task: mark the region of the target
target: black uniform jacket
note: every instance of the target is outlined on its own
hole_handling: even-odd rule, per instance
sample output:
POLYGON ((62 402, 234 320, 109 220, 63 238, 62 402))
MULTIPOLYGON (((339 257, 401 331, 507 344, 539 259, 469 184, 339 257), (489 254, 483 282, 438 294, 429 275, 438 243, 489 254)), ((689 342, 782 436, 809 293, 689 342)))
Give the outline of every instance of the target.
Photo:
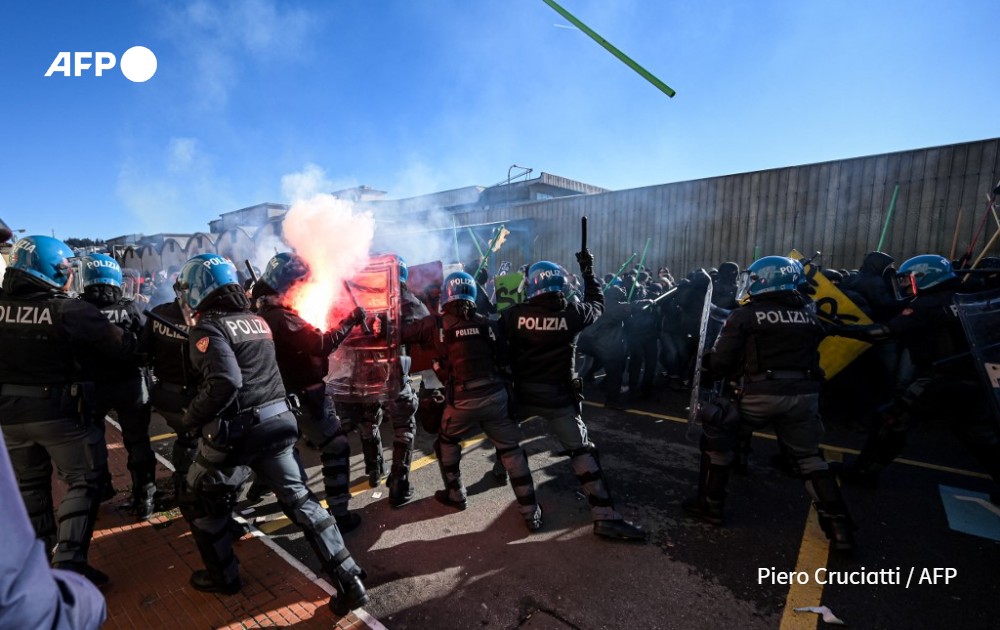
POLYGON ((559 310, 544 301, 533 300, 512 306, 502 312, 500 320, 500 327, 508 341, 509 357, 515 383, 566 385, 576 376, 575 367, 576 338, 583 329, 598 320, 603 311, 603 295, 593 276, 585 279, 584 302, 569 304, 563 309, 559 310))
POLYGON ((0 292, 0 423, 11 424, 78 416, 76 401, 71 399, 68 385, 75 381, 88 380, 93 376, 80 371, 86 355, 100 355, 112 360, 132 363, 139 360, 138 345, 135 338, 109 322, 97 307, 81 300, 71 299, 62 292, 41 290, 28 284, 13 287, 11 292, 0 292), (25 386, 29 388, 18 391, 17 386, 25 386))
POLYGON ((248 311, 209 311, 202 316, 191 332, 189 347, 192 365, 199 377, 199 391, 189 407, 183 424, 191 428, 199 427, 218 417, 228 418, 262 405, 285 398, 285 390, 277 364, 271 330, 262 318, 248 311))
POLYGON ((819 363, 818 347, 826 334, 808 299, 795 292, 782 292, 754 297, 749 303, 733 311, 726 321, 712 350, 705 356, 712 374, 732 380, 744 379, 744 392, 754 394, 791 395, 819 393, 822 375, 819 363))

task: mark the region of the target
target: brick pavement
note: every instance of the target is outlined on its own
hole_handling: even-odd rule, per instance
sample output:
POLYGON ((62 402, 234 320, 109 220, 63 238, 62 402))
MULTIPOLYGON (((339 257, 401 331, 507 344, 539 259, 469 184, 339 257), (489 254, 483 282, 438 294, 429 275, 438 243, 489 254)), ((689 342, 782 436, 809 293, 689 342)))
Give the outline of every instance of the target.
MULTIPOLYGON (((281 626, 350 630, 383 627, 362 610, 340 619, 327 608, 329 596, 323 587, 293 565, 256 535, 245 535, 236 545, 243 587, 240 593, 231 596, 201 593, 187 583, 192 571, 203 567, 186 523, 177 510, 158 513, 149 522, 137 523, 127 507, 130 483, 120 434, 109 421, 107 429, 110 468, 119 495, 101 506, 89 556, 90 563, 110 576, 111 584, 103 590, 107 600, 108 618, 105 628, 217 628, 236 629, 281 626)), ((164 485, 171 472, 158 462, 157 469, 158 485, 164 485)))

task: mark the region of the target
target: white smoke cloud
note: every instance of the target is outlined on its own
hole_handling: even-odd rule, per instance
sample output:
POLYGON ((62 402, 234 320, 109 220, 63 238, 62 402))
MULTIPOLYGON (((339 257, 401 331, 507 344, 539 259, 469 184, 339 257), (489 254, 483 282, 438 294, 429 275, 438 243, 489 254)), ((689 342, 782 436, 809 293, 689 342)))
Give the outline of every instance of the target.
POLYGON ((194 164, 197 154, 197 139, 193 138, 172 138, 169 142, 167 160, 167 169, 171 172, 182 172, 189 171, 194 164))
POLYGON ((226 209, 236 207, 236 202, 229 192, 228 180, 217 175, 212 156, 201 150, 198 138, 175 137, 169 139, 160 152, 134 153, 124 159, 119 168, 116 193, 124 205, 138 220, 137 232, 153 233, 163 231, 191 232, 193 225, 203 226, 206 216, 211 217, 226 209))
POLYGON ((245 66, 252 62, 270 63, 298 58, 321 22, 319 15, 301 8, 270 0, 230 0, 226 2, 212 2, 198 0, 179 7, 168 5, 165 11, 165 22, 170 35, 183 53, 189 56, 194 69, 190 74, 199 94, 197 106, 211 110, 222 109, 228 102, 230 92, 238 85, 245 66))
POLYGON ((281 188, 284 199, 293 203, 298 200, 310 198, 321 193, 329 193, 334 191, 336 185, 326 177, 326 171, 316 164, 308 163, 302 171, 284 175, 281 179, 281 188))
POLYGON ((311 271, 309 280, 292 296, 291 301, 301 316, 315 326, 326 329, 333 325, 331 308, 344 291, 343 283, 366 266, 375 230, 375 221, 370 212, 359 211, 353 203, 325 194, 319 194, 309 198, 296 201, 285 216, 283 225, 284 239, 295 251, 307 261, 311 271))

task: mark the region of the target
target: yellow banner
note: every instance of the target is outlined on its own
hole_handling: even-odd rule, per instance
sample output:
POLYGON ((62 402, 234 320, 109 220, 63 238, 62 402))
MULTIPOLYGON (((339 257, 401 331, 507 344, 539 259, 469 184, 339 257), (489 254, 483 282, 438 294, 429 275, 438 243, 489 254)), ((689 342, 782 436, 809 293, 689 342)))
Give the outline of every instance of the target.
MULTIPOLYGON (((808 264, 804 267, 808 284, 812 289, 812 297, 816 304, 818 314, 822 319, 835 320, 851 325, 871 324, 872 320, 852 301, 829 280, 819 272, 818 267, 808 264)), ((831 379, 871 346, 867 342, 832 335, 824 339, 819 348, 821 366, 827 379, 831 379)), ((788 256, 800 261, 806 258, 795 249, 788 256)))

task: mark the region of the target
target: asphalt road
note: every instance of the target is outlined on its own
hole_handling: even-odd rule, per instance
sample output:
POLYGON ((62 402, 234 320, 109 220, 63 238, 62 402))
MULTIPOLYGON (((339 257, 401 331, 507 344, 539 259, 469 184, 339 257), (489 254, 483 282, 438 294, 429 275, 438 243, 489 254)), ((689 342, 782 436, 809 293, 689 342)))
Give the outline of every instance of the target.
MULTIPOLYGON (((768 466, 776 444, 766 436, 755 438, 749 475, 732 477, 726 506, 727 526, 721 529, 686 518, 679 504, 695 489, 698 451, 679 418, 686 415, 687 394, 661 389, 657 396, 626 411, 613 411, 588 401, 583 411, 620 511, 650 532, 649 544, 614 542, 593 536, 587 506, 566 459, 552 454, 558 447, 539 418, 521 424, 546 524, 541 532, 529 535, 517 513, 510 488, 491 479, 493 449, 474 434, 466 445, 461 468, 470 494, 468 510, 460 512, 437 503, 432 495, 442 484, 428 434, 419 434, 412 476, 418 499, 399 509, 389 507, 385 485, 372 489, 367 486, 356 435, 352 437, 353 508, 363 517, 362 527, 346 536, 348 547, 370 576, 367 582, 373 600, 366 609, 390 629, 456 628, 805 628, 826 627, 815 613, 792 613, 791 606, 825 605, 853 628, 1000 628, 1000 543, 949 529, 938 485, 988 492, 990 484, 945 427, 930 425, 915 427, 905 457, 914 464, 896 463, 883 474, 878 488, 845 487, 845 495, 858 526, 858 552, 850 559, 827 554, 825 540, 817 533, 804 485, 768 466), (815 584, 815 568, 839 572, 899 570, 903 584, 913 567, 912 585, 815 584), (809 574, 808 584, 787 585, 760 578, 762 568, 789 573, 798 567, 809 574), (934 567, 956 570, 945 584, 945 574, 922 571, 934 567)), ((320 568, 297 528, 287 523, 273 502, 263 501, 246 516, 294 556, 318 573, 320 568)), ((852 430, 846 418, 827 417, 829 456, 860 446, 864 436, 852 430)), ((302 448, 312 487, 322 496, 318 453, 302 448)), ((169 457, 171 437, 155 441, 157 451, 169 457)), ((151 435, 164 435, 169 431, 157 417, 151 435)), ((383 424, 387 458, 392 430, 383 424)))

